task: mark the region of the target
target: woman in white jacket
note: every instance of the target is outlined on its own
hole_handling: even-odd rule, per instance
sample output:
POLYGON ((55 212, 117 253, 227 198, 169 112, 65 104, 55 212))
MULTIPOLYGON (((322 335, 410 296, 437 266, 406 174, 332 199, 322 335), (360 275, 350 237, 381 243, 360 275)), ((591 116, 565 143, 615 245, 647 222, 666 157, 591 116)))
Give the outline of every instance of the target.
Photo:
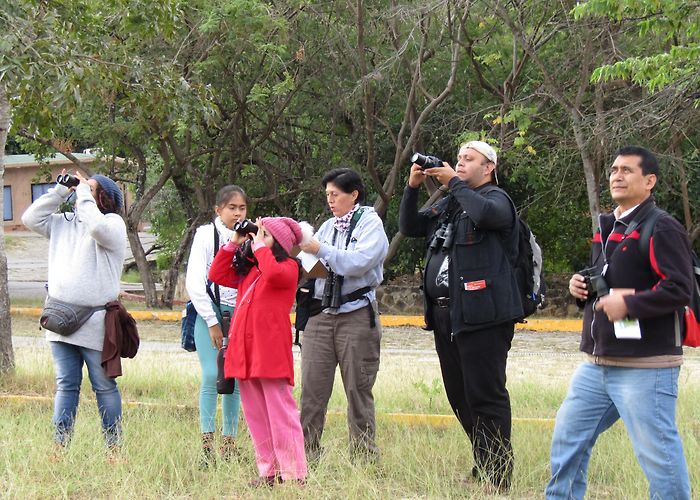
MULTIPOLYGON (((218 242, 219 248, 230 240, 233 233, 232 229, 235 223, 246 218, 247 210, 247 198, 245 193, 239 186, 227 185, 217 192, 215 211, 216 217, 213 222, 199 227, 195 233, 187 266, 186 287, 189 297, 198 313, 195 325, 195 343, 202 372, 200 391, 200 427, 202 435, 202 447, 201 466, 206 469, 215 459, 214 447, 215 441, 217 398, 216 382, 217 374, 217 354, 222 345, 223 337, 229 332, 223 332, 221 325, 221 313, 228 310, 233 315, 237 290, 218 286, 219 306, 212 298, 216 298, 216 286, 208 281, 207 275, 215 254, 215 230, 218 234, 218 242)), ((238 383, 233 394, 222 395, 222 405, 223 435, 220 455, 222 459, 229 460, 234 452, 239 419, 240 399, 238 383)))

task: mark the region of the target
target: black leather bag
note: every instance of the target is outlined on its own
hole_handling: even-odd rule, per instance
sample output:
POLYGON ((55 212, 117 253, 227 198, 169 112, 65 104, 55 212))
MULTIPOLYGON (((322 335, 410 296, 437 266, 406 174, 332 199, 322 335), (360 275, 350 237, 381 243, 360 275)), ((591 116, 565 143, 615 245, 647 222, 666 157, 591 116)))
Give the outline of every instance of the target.
POLYGON ((224 363, 227 353, 228 339, 231 316, 229 311, 223 311, 222 316, 223 345, 217 354, 217 377, 216 386, 218 394, 231 394, 235 391, 236 383, 235 378, 226 378, 224 372, 224 363))
POLYGON ((66 336, 70 335, 76 331, 97 311, 105 309, 105 306, 83 306, 67 303, 48 296, 46 299, 40 320, 40 325, 45 329, 58 334, 66 336))

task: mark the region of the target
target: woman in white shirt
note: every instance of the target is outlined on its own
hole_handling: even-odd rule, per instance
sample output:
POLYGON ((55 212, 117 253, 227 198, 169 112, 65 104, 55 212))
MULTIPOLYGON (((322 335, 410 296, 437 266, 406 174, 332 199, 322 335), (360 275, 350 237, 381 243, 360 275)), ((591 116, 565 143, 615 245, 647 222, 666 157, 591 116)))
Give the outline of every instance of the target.
MULTIPOLYGON (((246 219, 247 209, 247 196, 239 186, 227 185, 217 192, 215 211, 216 217, 213 222, 199 227, 194 236, 187 267, 186 280, 186 287, 189 297, 198 313, 195 325, 195 343, 202 371, 200 394, 200 427, 202 435, 202 446, 201 467, 206 468, 215 461, 215 441, 217 398, 216 380, 217 376, 217 354, 222 345, 224 335, 229 334, 221 329, 221 312, 228 311, 233 315, 237 290, 224 287, 219 287, 208 281, 207 275, 215 254, 215 230, 218 234, 218 244, 219 248, 227 243, 231 239, 234 223, 246 219), (217 296, 218 289, 219 306, 214 300, 217 296)), ((240 399, 237 383, 233 394, 222 395, 222 415, 223 425, 220 457, 224 460, 229 460, 234 452, 239 419, 240 399)))

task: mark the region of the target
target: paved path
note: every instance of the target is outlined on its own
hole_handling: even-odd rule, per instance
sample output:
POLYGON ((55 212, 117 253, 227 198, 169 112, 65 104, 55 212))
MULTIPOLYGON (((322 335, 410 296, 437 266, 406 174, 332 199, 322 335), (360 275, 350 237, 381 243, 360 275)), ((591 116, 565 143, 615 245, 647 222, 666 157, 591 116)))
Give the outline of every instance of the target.
MULTIPOLYGON (((6 253, 8 261, 8 285, 11 298, 34 299, 44 299, 46 292, 45 286, 48 274, 48 239, 29 231, 5 233, 6 239, 6 253)), ((144 248, 149 248, 154 240, 154 235, 139 232, 144 248)), ((122 291, 132 291, 141 288, 140 285, 122 284, 122 291)), ((127 252, 126 258, 127 262, 133 258, 130 247, 127 240, 126 244, 127 252)))

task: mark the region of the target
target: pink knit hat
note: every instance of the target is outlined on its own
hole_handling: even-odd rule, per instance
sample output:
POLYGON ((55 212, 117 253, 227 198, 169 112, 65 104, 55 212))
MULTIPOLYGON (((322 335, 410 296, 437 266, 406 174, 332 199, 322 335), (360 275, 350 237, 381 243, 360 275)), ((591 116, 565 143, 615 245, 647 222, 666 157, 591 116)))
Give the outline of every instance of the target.
POLYGON ((302 230, 299 224, 293 219, 286 217, 266 217, 262 219, 262 223, 266 229, 288 254, 294 246, 299 244, 302 240, 302 230))

